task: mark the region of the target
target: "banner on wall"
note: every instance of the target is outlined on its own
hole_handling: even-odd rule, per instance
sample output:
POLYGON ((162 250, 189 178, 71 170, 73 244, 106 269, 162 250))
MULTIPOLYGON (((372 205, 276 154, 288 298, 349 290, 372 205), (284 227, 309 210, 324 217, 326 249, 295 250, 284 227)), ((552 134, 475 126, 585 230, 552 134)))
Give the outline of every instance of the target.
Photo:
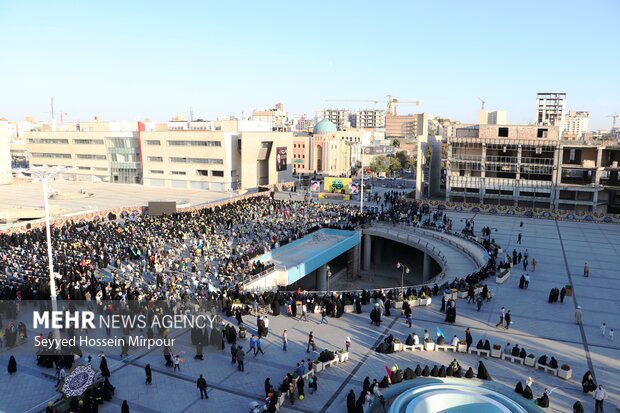
POLYGON ((320 190, 320 181, 316 180, 312 180, 311 183, 310 187, 312 192, 319 192, 320 190))
POLYGON ((276 150, 276 171, 280 172, 281 171, 286 171, 287 169, 287 148, 285 147, 277 147, 276 150))
MULTIPOLYGON (((349 194, 350 192, 352 180, 351 178, 346 178, 326 177, 324 180, 324 192, 333 193, 349 194)), ((355 190, 357 190, 357 186, 355 186, 355 190)))

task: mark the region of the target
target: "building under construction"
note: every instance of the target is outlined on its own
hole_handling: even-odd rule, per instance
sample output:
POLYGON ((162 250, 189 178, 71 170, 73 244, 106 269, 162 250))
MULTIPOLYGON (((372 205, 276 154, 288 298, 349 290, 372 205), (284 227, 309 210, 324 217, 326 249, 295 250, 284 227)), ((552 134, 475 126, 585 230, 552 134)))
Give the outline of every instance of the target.
POLYGON ((447 157, 446 200, 490 205, 616 213, 620 212, 620 179, 619 175, 620 149, 617 145, 595 145, 559 140, 559 126, 474 125, 456 129, 455 136, 448 139, 447 157))
POLYGON ((448 145, 446 192, 447 200, 474 203, 515 206, 549 208, 553 206, 553 190, 555 183, 554 170, 560 141, 558 127, 479 125, 457 128, 455 137, 449 138, 448 145))

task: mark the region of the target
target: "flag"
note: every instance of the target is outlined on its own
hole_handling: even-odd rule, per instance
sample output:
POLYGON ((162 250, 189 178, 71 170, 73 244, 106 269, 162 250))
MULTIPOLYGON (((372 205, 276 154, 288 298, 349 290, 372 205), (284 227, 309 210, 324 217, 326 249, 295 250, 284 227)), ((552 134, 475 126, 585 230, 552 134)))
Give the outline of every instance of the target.
POLYGON ((391 377, 392 373, 390 369, 387 365, 384 365, 385 368, 387 373, 388 382, 391 384, 391 377))

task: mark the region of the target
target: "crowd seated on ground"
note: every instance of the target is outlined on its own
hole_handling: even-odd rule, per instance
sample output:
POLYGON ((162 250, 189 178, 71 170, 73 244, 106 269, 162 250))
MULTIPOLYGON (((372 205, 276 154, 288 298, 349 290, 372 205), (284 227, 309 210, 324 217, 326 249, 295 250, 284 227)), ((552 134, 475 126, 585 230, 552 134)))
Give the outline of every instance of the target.
MULTIPOLYGON (((248 275, 254 275, 263 271, 271 264, 256 262, 254 258, 268 251, 300 238, 321 228, 353 229, 373 218, 372 214, 362 214, 347 205, 320 203, 309 201, 279 201, 266 197, 255 197, 219 206, 161 216, 132 216, 122 219, 81 222, 67 221, 62 225, 52 226, 52 234, 55 269, 62 277, 57 283, 58 297, 63 300, 102 299, 180 299, 183 295, 207 293, 210 289, 233 288, 248 275)), ((45 231, 40 227, 28 231, 0 235, 0 299, 37 299, 49 297, 47 258, 45 231)))

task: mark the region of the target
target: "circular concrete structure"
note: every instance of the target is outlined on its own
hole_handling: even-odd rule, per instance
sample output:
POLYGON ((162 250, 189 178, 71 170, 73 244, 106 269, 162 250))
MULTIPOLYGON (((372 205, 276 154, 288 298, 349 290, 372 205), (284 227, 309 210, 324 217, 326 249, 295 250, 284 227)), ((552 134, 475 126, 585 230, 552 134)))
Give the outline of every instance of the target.
MULTIPOLYGON (((388 413, 537 413, 542 411, 533 401, 525 399, 508 388, 497 383, 473 379, 445 378, 422 378, 421 377, 391 386, 385 391, 384 395, 389 404, 388 413)), ((378 405, 372 405, 369 412, 382 412, 383 408, 378 405)))
POLYGON ((509 398, 500 393, 486 388, 464 384, 447 383, 424 385, 405 391, 394 400, 389 412, 394 413, 508 413, 527 413, 527 411, 509 398))

